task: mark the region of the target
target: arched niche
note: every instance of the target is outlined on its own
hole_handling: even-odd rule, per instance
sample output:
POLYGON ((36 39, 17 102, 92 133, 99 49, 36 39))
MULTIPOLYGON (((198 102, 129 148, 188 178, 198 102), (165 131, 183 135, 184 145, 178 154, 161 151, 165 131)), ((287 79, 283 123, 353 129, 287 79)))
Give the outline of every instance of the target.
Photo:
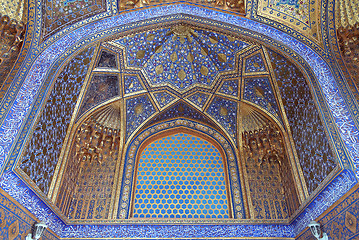
POLYGON ((227 188, 230 193, 228 197, 233 214, 233 218, 240 219, 245 218, 245 209, 242 194, 242 188, 241 177, 239 173, 238 156, 233 145, 222 135, 217 131, 206 125, 189 120, 183 119, 175 119, 156 124, 139 133, 131 142, 125 150, 126 155, 125 156, 123 166, 122 182, 120 182, 121 192, 119 195, 119 199, 117 213, 117 217, 121 219, 130 217, 130 213, 133 196, 135 189, 134 185, 135 173, 137 172, 138 162, 143 149, 145 149, 148 144, 159 138, 180 132, 190 134, 194 134, 215 144, 220 151, 224 161, 224 165, 228 174, 229 189, 227 188))
POLYGON ((203 134, 182 127, 163 132, 151 137, 143 143, 137 155, 130 217, 137 218, 210 218, 214 219, 227 218, 232 218, 232 214, 229 183, 226 160, 225 154, 222 147, 211 138, 203 134))

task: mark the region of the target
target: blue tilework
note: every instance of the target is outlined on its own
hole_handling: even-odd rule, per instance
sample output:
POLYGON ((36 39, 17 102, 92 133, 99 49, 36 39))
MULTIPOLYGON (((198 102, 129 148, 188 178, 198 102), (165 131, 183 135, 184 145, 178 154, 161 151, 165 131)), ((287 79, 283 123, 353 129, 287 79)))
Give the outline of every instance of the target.
POLYGON ((215 122, 210 119, 206 116, 193 107, 181 101, 180 101, 158 115, 156 116, 152 119, 145 125, 146 127, 156 123, 159 122, 170 119, 183 118, 183 117, 209 125, 214 127, 218 130, 215 126, 216 126, 215 122))
POLYGON ((117 75, 94 75, 92 79, 89 87, 85 95, 79 114, 79 116, 89 109, 101 103, 114 97, 119 95, 119 83, 117 75))
MULTIPOLYGON (((74 46, 79 41, 94 33, 99 33, 109 26, 119 26, 125 22, 137 21, 138 13, 144 19, 180 12, 206 17, 250 29, 271 37, 284 45, 290 46, 303 57, 313 69, 319 83, 322 88, 325 99, 329 107, 342 138, 354 161, 355 169, 359 169, 359 162, 356 154, 358 148, 356 144, 358 130, 336 84, 335 80, 328 66, 314 51, 295 39, 283 32, 266 25, 247 19, 233 16, 207 9, 201 9, 197 7, 185 5, 178 5, 174 6, 166 6, 150 9, 145 9, 138 12, 131 12, 111 18, 107 18, 73 31, 67 36, 57 40, 41 53, 38 57, 34 57, 34 62, 14 102, 10 107, 5 120, 0 129, 0 153, 0 167, 4 167, 6 158, 9 154, 11 145, 17 134, 29 108, 35 97, 48 68, 69 46, 74 46)), ((251 226, 200 226, 193 231, 191 227, 173 226, 153 226, 153 231, 147 226, 136 226, 136 231, 134 235, 147 237, 149 233, 162 237, 169 233, 179 236, 187 237, 189 231, 191 236, 210 236, 212 232, 221 233, 223 237, 253 236, 263 235, 270 236, 291 236, 292 226, 281 226, 275 225, 265 226, 259 225, 251 226)), ((130 229, 126 226, 88 226, 79 225, 65 227, 60 231, 63 237, 93 237, 104 238, 104 232, 118 237, 120 232, 127 236, 134 234, 132 225, 130 229)), ((46 219, 50 222, 54 221, 54 213, 50 213, 45 218, 42 214, 48 210, 47 205, 34 207, 28 197, 26 188, 19 188, 17 182, 7 182, 12 187, 5 190, 12 193, 18 190, 17 200, 29 208, 39 212, 38 217, 46 219)), ((333 188, 328 190, 328 194, 323 198, 336 199, 342 193, 333 188)), ((315 214, 321 214, 324 208, 316 209, 315 214)), ((349 188, 339 188, 346 192, 349 188)), ((304 229, 305 223, 298 228, 304 229)), ((319 199, 322 205, 327 203, 319 199)))
POLYGON ((234 140, 235 140, 237 124, 237 102, 231 101, 223 98, 217 97, 215 97, 215 98, 212 102, 207 110, 207 113, 213 117, 219 123, 223 126, 234 140))
POLYGON ((134 93, 145 89, 143 87, 141 84, 139 78, 138 80, 138 76, 130 75, 125 75, 124 78, 124 88, 125 94, 127 94, 134 93))
POLYGON ((238 94, 238 80, 227 80, 223 82, 223 84, 220 89, 219 92, 225 94, 235 96, 239 95, 238 94))
POLYGON ((229 41, 228 37, 220 34, 198 29, 190 29, 188 35, 178 36, 170 28, 143 33, 139 33, 133 36, 127 36, 121 39, 113 41, 126 47, 127 55, 127 65, 139 67, 143 67, 146 71, 150 80, 153 85, 159 85, 167 83, 181 90, 188 88, 194 84, 211 85, 215 79, 219 72, 234 70, 236 52, 250 45, 238 40, 229 41))
POLYGON ((134 208, 133 217, 150 218, 229 218, 226 184, 222 157, 217 148, 207 141, 200 138, 186 134, 180 133, 157 140, 146 147, 141 154, 137 171, 136 187, 134 201, 134 208))
POLYGON ((205 93, 196 93, 192 95, 193 96, 188 97, 188 100, 192 103, 196 105, 200 108, 203 108, 204 104, 206 103, 208 98, 209 98, 209 94, 205 93))
MULTIPOLYGON (((315 52, 309 47, 284 32, 258 22, 209 9, 205 9, 194 6, 180 4, 171 6, 162 6, 154 8, 145 9, 135 12, 130 12, 114 17, 105 18, 84 26, 78 29, 68 32, 66 36, 56 39, 53 43, 48 45, 39 55, 33 56, 32 66, 27 75, 23 80, 24 82, 5 116, 5 120, 0 129, 0 135, 4 136, 0 141, 0 166, 3 171, 6 164, 5 160, 9 154, 13 140, 16 136, 31 104, 35 99, 36 94, 45 78, 47 70, 51 65, 60 56, 68 49, 72 52, 78 50, 72 46, 82 46, 95 32, 99 36, 110 27, 117 30, 109 32, 112 34, 123 31, 123 24, 133 23, 138 20, 138 14, 140 14, 142 19, 146 20, 178 13, 187 14, 197 17, 204 17, 211 21, 213 20, 222 22, 226 22, 235 26, 239 26, 243 29, 250 29, 261 34, 264 39, 269 37, 282 46, 289 46, 305 60, 309 66, 315 69, 314 73, 322 90, 324 98, 328 105, 329 109, 334 117, 334 122, 338 126, 338 130, 346 148, 348 148, 348 152, 353 160, 354 167, 359 174, 359 158, 357 154, 359 148, 356 143, 358 129, 338 88, 336 81, 331 72, 329 65, 315 52), (79 44, 83 39, 87 40, 79 44)), ((351 161, 347 158, 342 161, 351 161)))
POLYGON ((52 179, 53 173, 59 157, 60 153, 74 109, 78 97, 90 64, 90 61, 93 54, 94 48, 92 47, 81 52, 67 64, 59 76, 53 89, 47 101, 44 109, 34 131, 23 158, 20 167, 44 193, 47 193, 52 179))
POLYGON ((126 126, 127 124, 126 131, 127 137, 128 137, 149 117, 156 111, 154 107, 150 101, 147 95, 142 95, 142 96, 134 98, 128 99, 126 102, 126 126))
POLYGON ((246 59, 245 64, 245 71, 246 73, 255 72, 266 72, 266 68, 263 61, 262 57, 263 56, 259 53, 255 55, 246 59))
POLYGON ((158 93, 154 93, 154 95, 161 108, 163 108, 164 107, 175 99, 176 98, 171 95, 165 92, 156 92, 158 93))
POLYGON ((302 168, 304 177, 307 184, 309 193, 312 193, 324 179, 335 167, 336 163, 317 109, 313 100, 310 90, 302 73, 290 61, 286 60, 278 53, 269 50, 269 54, 274 67, 274 71, 282 99, 285 112, 288 119, 300 164, 302 168))
POLYGON ((268 77, 262 77, 260 78, 246 78, 244 84, 244 92, 243 97, 244 99, 253 103, 263 108, 274 115, 280 122, 281 120, 280 114, 279 110, 270 81, 268 77))

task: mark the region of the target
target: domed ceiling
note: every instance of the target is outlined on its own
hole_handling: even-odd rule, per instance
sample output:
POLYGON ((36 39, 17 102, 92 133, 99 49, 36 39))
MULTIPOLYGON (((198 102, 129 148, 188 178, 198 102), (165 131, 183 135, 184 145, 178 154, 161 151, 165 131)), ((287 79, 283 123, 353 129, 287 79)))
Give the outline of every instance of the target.
POLYGON ((82 50, 68 62, 59 75, 31 137, 24 151, 20 169, 36 190, 46 198, 66 221, 79 223, 112 221, 153 222, 153 218, 158 218, 162 221, 188 219, 215 219, 220 218, 234 220, 286 221, 334 168, 336 164, 328 142, 304 74, 286 57, 247 37, 185 21, 181 21, 155 27, 148 27, 114 36, 107 40, 82 50), (179 157, 194 156, 192 160, 169 163, 163 160, 161 150, 166 156, 179 157), (175 148, 176 139, 183 136, 191 140, 182 149, 171 152, 169 148, 175 148), (205 173, 210 168, 207 178, 212 180, 210 185, 218 190, 209 189, 197 176, 205 173), (152 185, 145 182, 148 177, 159 178, 152 185), (224 178, 226 184, 215 181, 217 172, 221 174, 216 178, 224 178), (207 211, 211 204, 216 204, 216 212, 207 211), (168 192, 161 195, 151 185, 168 192), (195 160, 198 154, 206 157, 195 160), (179 204, 181 212, 173 208, 179 204), (215 200, 219 192, 221 201, 215 200), (162 203, 163 199, 168 199, 169 203, 162 203), (178 175, 180 179, 168 177, 178 175), (201 143, 202 150, 196 150, 201 143), (202 191, 208 191, 204 196, 202 191))

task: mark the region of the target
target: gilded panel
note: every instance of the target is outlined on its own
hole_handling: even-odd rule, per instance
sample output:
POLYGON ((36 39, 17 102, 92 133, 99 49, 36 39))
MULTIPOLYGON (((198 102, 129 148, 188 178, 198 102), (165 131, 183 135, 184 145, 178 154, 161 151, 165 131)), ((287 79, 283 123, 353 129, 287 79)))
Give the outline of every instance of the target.
POLYGON ((321 0, 254 0, 258 2, 258 8, 257 12, 258 16, 264 17, 290 27, 293 29, 310 38, 316 42, 320 42, 321 31, 320 26, 320 14, 321 0))

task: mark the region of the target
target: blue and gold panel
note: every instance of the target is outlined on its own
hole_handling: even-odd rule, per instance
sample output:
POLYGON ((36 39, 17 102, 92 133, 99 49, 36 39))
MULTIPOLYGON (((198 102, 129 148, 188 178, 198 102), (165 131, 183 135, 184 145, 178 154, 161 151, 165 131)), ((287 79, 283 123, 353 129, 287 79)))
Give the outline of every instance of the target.
POLYGON ((157 111, 146 94, 138 97, 129 99, 126 100, 126 133, 126 137, 128 137, 145 121, 153 114, 157 111))
POLYGON ((219 97, 215 97, 214 99, 207 110, 207 113, 219 123, 220 123, 223 128, 229 133, 231 137, 235 140, 237 125, 237 102, 233 101, 223 98, 219 97))
POLYGON ((266 66, 265 66, 262 54, 260 53, 258 53, 250 57, 245 60, 245 73, 250 73, 267 72, 266 66))
POLYGON ((108 51, 103 50, 101 53, 100 57, 97 64, 97 68, 104 68, 117 69, 117 59, 116 55, 108 51))
POLYGON ((182 133, 173 135, 162 138, 151 143, 144 149, 140 157, 136 174, 137 175, 132 216, 136 218, 229 218, 229 202, 227 198, 226 181, 223 159, 218 149, 209 142, 198 137, 182 133))
POLYGON ((118 76, 116 75, 94 75, 92 78, 90 85, 87 91, 83 101, 79 115, 79 116, 89 109, 109 99, 119 95, 119 83, 118 76))
POLYGON ((272 114, 281 122, 281 117, 274 93, 269 77, 257 77, 255 78, 245 78, 244 83, 244 88, 243 99, 251 102, 263 108, 272 114))
POLYGON ((72 115, 86 75, 89 68, 91 59, 94 51, 94 46, 81 52, 66 65, 58 77, 47 101, 38 123, 35 128, 32 136, 25 151, 20 167, 34 182, 44 193, 48 192, 49 187, 61 150, 72 115))
POLYGON ((201 109, 203 109, 203 108, 210 96, 210 94, 201 92, 197 92, 186 99, 196 106, 201 109))
POLYGON ((292 63, 281 55, 273 51, 268 50, 276 79, 282 99, 283 105, 291 130, 299 160, 308 189, 309 193, 313 192, 325 178, 336 166, 336 161, 333 155, 322 124, 319 113, 314 102, 310 89, 301 71, 292 63))
POLYGON ((130 94, 132 93, 141 92, 144 90, 145 90, 139 79, 140 78, 136 75, 129 75, 125 74, 127 75, 123 75, 124 87, 124 95, 130 94))
POLYGON ((192 120, 206 124, 211 126, 219 130, 216 123, 211 119, 207 116, 194 107, 183 102, 184 101, 179 101, 163 111, 149 121, 144 127, 144 128, 162 121, 171 119, 182 118, 192 119, 192 120))
POLYGON ((178 24, 167 28, 140 33, 128 36, 112 41, 113 44, 120 45, 125 48, 125 53, 127 57, 127 66, 143 68, 146 72, 151 85, 160 86, 165 84, 169 84, 179 90, 185 90, 194 85, 211 86, 221 72, 235 71, 236 57, 237 53, 251 45, 236 38, 234 38, 218 33, 192 27, 185 24, 178 24))
POLYGON ((166 92, 156 92, 153 94, 155 98, 161 109, 163 108, 172 102, 176 100, 176 97, 175 97, 170 94, 166 92))
POLYGON ((230 79, 232 80, 227 80, 223 82, 221 88, 220 86, 219 93, 222 94, 223 94, 231 96, 238 96, 238 85, 239 80, 237 79, 230 79))

